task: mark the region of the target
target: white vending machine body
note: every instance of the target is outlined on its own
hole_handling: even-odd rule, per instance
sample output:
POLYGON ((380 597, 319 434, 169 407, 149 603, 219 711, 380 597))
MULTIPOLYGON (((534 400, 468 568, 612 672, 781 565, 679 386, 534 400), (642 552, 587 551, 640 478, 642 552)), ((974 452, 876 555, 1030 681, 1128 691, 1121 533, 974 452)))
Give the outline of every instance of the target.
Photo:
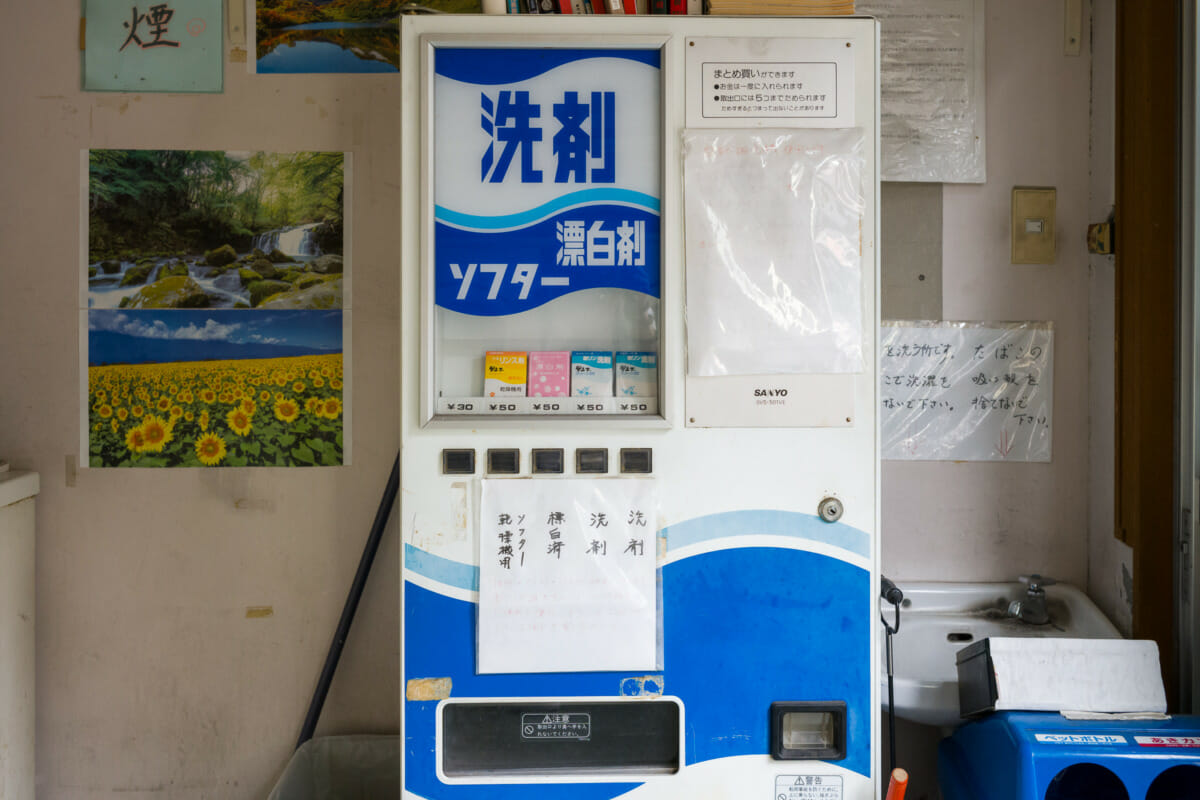
POLYGON ((879 790, 876 630, 878 623, 878 27, 873 19, 438 15, 401 18, 402 119, 401 396, 402 641, 404 797, 409 799, 574 800, 709 798, 868 800, 879 790))

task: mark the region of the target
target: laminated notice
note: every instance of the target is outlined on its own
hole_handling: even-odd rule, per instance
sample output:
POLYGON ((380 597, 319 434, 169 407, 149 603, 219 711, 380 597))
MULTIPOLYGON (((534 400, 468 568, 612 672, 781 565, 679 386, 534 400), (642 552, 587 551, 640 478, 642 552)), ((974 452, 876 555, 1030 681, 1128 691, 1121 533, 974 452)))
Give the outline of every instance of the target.
POLYGON ((880 334, 881 456, 892 460, 1051 461, 1053 422, 1053 323, 921 322, 884 322, 880 334))

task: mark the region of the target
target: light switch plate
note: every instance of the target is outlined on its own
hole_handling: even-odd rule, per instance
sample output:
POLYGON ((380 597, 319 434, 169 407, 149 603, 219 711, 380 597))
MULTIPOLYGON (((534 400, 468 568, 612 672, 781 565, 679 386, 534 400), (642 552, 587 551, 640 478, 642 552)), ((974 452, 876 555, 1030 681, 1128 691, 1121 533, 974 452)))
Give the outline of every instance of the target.
POLYGON ((1011 264, 1053 264, 1056 260, 1055 233, 1056 189, 1043 187, 1014 187, 1012 191, 1011 248, 1011 264))

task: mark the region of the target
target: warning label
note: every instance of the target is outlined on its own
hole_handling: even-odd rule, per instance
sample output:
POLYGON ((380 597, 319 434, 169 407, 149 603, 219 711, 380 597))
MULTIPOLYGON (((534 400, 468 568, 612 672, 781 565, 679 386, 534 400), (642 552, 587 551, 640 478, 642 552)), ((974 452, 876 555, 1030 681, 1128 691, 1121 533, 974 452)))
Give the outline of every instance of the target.
POLYGON ((843 781, 841 776, 825 775, 777 775, 775 782, 775 800, 843 800, 843 781))
POLYGON ((522 715, 521 726, 521 738, 526 739, 561 739, 586 740, 590 738, 590 713, 563 713, 559 714, 529 713, 522 715))
POLYGON ((702 69, 703 91, 703 117, 833 118, 837 116, 837 65, 832 62, 705 62, 702 69))

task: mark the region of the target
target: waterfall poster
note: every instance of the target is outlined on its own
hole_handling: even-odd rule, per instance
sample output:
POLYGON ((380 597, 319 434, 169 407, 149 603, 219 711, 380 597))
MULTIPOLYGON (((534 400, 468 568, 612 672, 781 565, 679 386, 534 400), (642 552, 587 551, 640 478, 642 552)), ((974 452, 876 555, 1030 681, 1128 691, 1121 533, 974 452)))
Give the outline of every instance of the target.
POLYGON ((349 377, 343 361, 349 323, 349 217, 343 203, 349 180, 348 154, 323 152, 283 153, 161 150, 92 150, 85 155, 86 277, 81 297, 85 347, 81 447, 91 467, 332 466, 348 463, 349 377))

